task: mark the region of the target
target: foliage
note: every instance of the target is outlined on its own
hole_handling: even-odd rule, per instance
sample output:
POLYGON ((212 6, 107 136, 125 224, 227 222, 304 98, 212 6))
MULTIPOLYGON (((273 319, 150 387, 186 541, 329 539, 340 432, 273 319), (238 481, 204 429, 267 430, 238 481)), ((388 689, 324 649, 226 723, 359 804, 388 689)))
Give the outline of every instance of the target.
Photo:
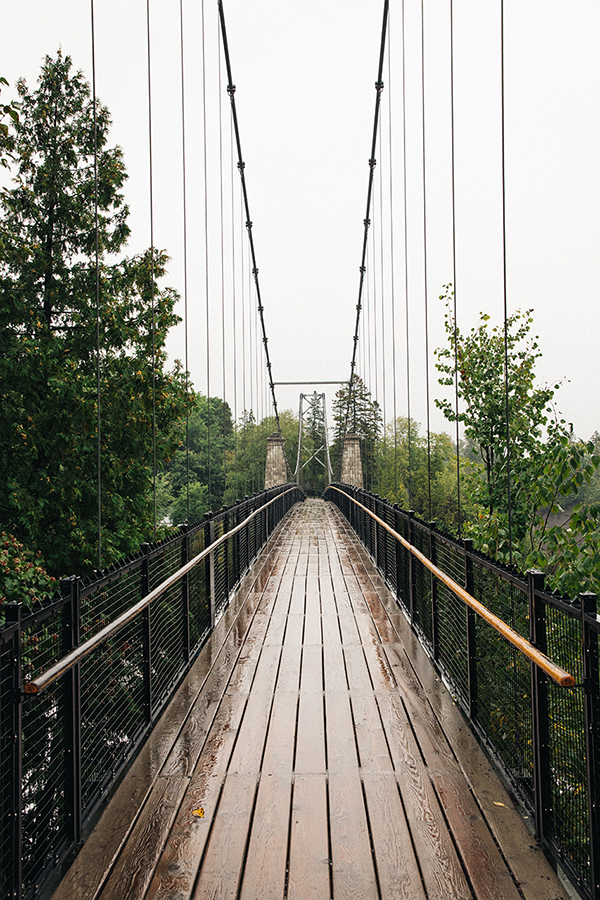
MULTIPOLYGON (((479 325, 466 334, 462 333, 453 319, 450 306, 453 293, 449 284, 441 298, 447 301, 445 323, 448 345, 436 351, 440 385, 453 386, 458 368, 458 396, 464 409, 457 414, 453 404, 448 398, 435 401, 450 422, 460 421, 465 427, 465 434, 478 448, 485 471, 485 481, 476 499, 492 516, 495 511, 505 512, 507 508, 507 449, 504 329, 490 325, 490 316, 481 312, 479 325)), ((533 319, 529 310, 524 313, 518 312, 508 318, 506 325, 508 400, 508 414, 510 425, 510 457, 511 473, 518 474, 526 461, 539 452, 543 430, 549 420, 554 389, 537 387, 535 383, 535 360, 541 356, 536 339, 528 338, 533 319)), ((518 522, 517 527, 523 530, 525 523, 518 522)))
POLYGON ((449 532, 455 531, 457 524, 456 455, 455 445, 446 433, 439 434, 431 433, 428 441, 426 436, 420 434, 420 424, 410 420, 410 455, 409 450, 409 420, 400 416, 396 421, 388 424, 377 451, 378 491, 382 496, 406 509, 412 508, 418 516, 426 521, 435 520, 438 526, 449 532))
POLYGON ((32 548, 41 550, 53 574, 90 571, 97 562, 97 427, 99 394, 103 538, 103 565, 135 549, 152 534, 153 418, 156 423, 157 464, 171 456, 179 441, 177 424, 186 407, 180 366, 168 373, 164 347, 167 330, 178 321, 173 311, 177 296, 173 290, 160 288, 156 282, 166 271, 167 255, 159 250, 113 261, 128 238, 127 210, 121 190, 126 178, 121 148, 107 148, 110 119, 107 109, 97 103, 99 303, 96 296, 94 182, 94 118, 89 86, 80 72, 73 72, 70 58, 59 53, 55 59, 46 57, 36 90, 19 81, 20 113, 10 132, 14 146, 13 185, 0 194, 0 379, 4 398, 0 413, 0 524, 32 548), (100 350, 97 355, 97 312, 100 350))
POLYGON ((219 509, 224 502, 227 461, 227 457, 233 445, 233 424, 229 405, 218 397, 211 397, 209 402, 204 395, 197 393, 192 398, 192 407, 187 424, 187 442, 185 434, 182 444, 166 467, 161 483, 163 490, 160 507, 162 518, 176 524, 186 522, 193 523, 202 517, 206 511, 219 509))
POLYGON ((382 428, 382 417, 379 403, 372 399, 371 393, 361 378, 355 374, 351 392, 349 383, 344 383, 337 392, 333 405, 334 437, 330 450, 332 468, 336 479, 340 477, 343 438, 346 431, 346 422, 348 432, 357 433, 361 439, 361 455, 365 489, 372 490, 376 487, 377 468, 376 459, 376 447, 382 428))
MULTIPOLYGON (((545 570, 550 588, 572 595, 588 590, 600 591, 600 544, 598 536, 600 504, 576 505, 567 527, 552 523, 551 517, 560 511, 560 503, 574 499, 594 481, 600 460, 593 441, 586 444, 576 439, 551 406, 557 386, 539 388, 535 382, 535 361, 541 354, 536 339, 530 339, 531 311, 516 313, 507 319, 508 404, 510 431, 510 512, 508 499, 504 329, 489 326, 489 316, 481 313, 479 325, 466 336, 459 331, 448 308, 445 321, 449 345, 436 351, 441 385, 452 386, 458 366, 458 394, 464 407, 457 415, 449 400, 435 401, 448 420, 463 422, 467 440, 478 449, 481 463, 470 452, 468 465, 463 468, 465 493, 474 507, 464 530, 479 550, 501 561, 515 563, 522 571, 536 567, 545 570)), ((448 285, 444 297, 449 303, 452 295, 448 285)))
POLYGON ((0 535, 0 622, 3 618, 3 605, 8 602, 30 603, 34 600, 43 599, 53 593, 55 580, 47 574, 40 552, 35 553, 25 548, 14 536, 3 531, 0 535))
MULTIPOLYGON (((235 426, 233 448, 227 453, 227 484, 224 502, 231 504, 236 500, 251 495, 264 487, 266 460, 266 439, 277 430, 277 422, 274 416, 267 416, 257 423, 252 411, 244 411, 240 420, 235 426)), ((291 480, 291 474, 294 470, 298 443, 298 419, 291 410, 284 410, 279 413, 279 421, 285 444, 285 451, 288 462, 288 476, 291 480)))
MULTIPOLYGON (((14 141, 10 132, 8 122, 4 121, 6 116, 18 125, 19 119, 18 109, 20 104, 14 100, 9 103, 0 103, 0 165, 8 168, 9 163, 6 156, 10 156, 14 146, 14 141)), ((0 84, 8 87, 8 82, 4 77, 0 77, 0 84)))

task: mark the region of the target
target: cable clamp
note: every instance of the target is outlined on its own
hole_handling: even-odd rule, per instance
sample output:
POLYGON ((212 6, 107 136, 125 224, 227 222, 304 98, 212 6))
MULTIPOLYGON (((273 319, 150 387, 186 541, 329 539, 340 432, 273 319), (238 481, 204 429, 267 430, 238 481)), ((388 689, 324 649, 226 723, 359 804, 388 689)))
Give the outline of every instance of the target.
POLYGON ((366 270, 366 267, 364 266, 360 266, 359 270, 361 274, 365 274, 366 270))
POLYGON ((249 231, 252 229, 252 225, 253 225, 252 221, 246 221, 246 226, 249 231))
POLYGON ((241 161, 240 160, 237 164, 237 166, 240 172, 242 172, 245 168, 245 162, 241 161))
MULTIPOLYGON (((255 276, 257 276, 259 272, 258 268, 253 268, 252 270, 252 274, 255 276)), ((252 223, 250 223, 250 228, 252 225, 252 223)))
POLYGON ((236 86, 231 83, 227 85, 227 91, 230 96, 234 96, 232 95, 235 94, 236 88, 236 86))
POLYGON ((375 160, 374 158, 369 160, 369 165, 372 170, 376 165, 376 158, 375 160))
POLYGON ((379 81, 375 83, 375 87, 378 92, 380 92, 383 90, 384 86, 384 82, 383 81, 379 81))
POLYGON ((365 228, 367 228, 370 226, 371 222, 371 220, 369 219, 365 219, 363 225, 364 223, 365 228))

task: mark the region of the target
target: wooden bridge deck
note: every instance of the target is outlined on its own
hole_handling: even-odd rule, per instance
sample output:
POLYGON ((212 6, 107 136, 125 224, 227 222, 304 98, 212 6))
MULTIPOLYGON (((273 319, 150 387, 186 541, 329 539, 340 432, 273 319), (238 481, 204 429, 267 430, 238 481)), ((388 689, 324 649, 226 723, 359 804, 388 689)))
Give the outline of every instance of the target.
POLYGON ((54 895, 54 900, 121 900, 207 898, 338 900, 485 898, 491 900, 566 900, 567 896, 379 578, 337 510, 318 500, 298 505, 274 537, 107 808, 98 825, 54 895))

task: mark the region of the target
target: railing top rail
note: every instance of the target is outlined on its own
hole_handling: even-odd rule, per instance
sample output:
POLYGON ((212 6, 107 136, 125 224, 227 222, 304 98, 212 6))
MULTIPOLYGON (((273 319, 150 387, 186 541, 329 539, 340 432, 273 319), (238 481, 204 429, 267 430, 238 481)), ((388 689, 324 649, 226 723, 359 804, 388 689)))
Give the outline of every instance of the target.
POLYGON ((551 660, 486 607, 449 576, 440 569, 415 547, 393 529, 382 519, 348 493, 330 484, 327 490, 333 490, 347 497, 353 503, 362 509, 385 529, 457 596, 525 656, 533 662, 559 685, 563 687, 572 687, 576 684, 574 677, 551 660))
POLYGON ((209 545, 139 601, 92 637, 67 654, 38 676, 25 684, 24 689, 27 694, 38 695, 95 649, 119 631, 193 568, 202 560, 245 526, 262 511, 279 499, 292 491, 301 490, 297 485, 293 485, 256 509, 241 522, 209 545))

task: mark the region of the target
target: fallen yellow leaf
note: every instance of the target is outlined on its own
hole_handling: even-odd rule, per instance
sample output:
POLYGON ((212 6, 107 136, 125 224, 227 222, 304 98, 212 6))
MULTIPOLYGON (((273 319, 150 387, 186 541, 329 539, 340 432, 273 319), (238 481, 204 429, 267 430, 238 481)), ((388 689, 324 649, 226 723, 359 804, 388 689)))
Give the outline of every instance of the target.
POLYGON ((493 802, 495 806, 504 808, 509 809, 504 803, 495 801, 493 802))
POLYGON ((202 808, 198 808, 192 812, 192 815, 202 818, 204 817, 204 809, 202 808))

